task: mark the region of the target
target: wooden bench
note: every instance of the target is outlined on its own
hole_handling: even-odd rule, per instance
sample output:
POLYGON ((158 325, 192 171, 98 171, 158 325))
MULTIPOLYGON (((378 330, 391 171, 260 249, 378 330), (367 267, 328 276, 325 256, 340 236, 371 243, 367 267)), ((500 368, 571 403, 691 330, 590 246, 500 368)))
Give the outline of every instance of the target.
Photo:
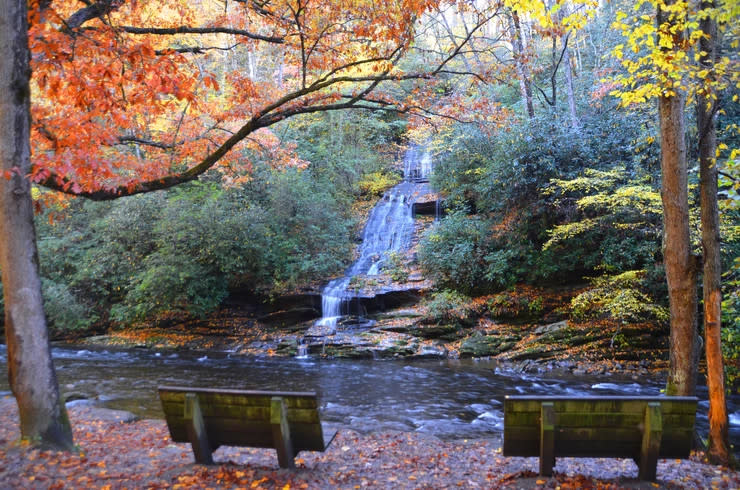
POLYGON ((507 396, 504 402, 504 431, 503 452, 504 456, 540 456, 540 475, 551 476, 556 457, 600 457, 633 458, 639 467, 639 479, 655 481, 658 458, 688 458, 693 442, 695 417, 698 401, 697 397, 632 397, 610 396, 576 397, 541 396, 507 396))
POLYGON ((276 448, 279 465, 283 468, 294 468, 294 456, 302 450, 324 451, 337 433, 333 430, 325 436, 319 418, 317 398, 315 392, 279 392, 231 390, 160 386, 158 391, 172 440, 176 442, 190 442, 197 463, 213 464, 212 453, 221 445, 276 448))

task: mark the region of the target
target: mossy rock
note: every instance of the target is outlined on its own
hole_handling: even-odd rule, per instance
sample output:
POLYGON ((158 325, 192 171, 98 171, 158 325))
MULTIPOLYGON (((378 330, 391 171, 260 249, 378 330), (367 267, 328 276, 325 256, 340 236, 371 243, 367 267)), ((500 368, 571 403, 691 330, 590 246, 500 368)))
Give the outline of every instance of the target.
POLYGON ((552 348, 552 346, 533 346, 521 352, 520 351, 507 359, 513 361, 534 360, 545 360, 553 357, 566 348, 552 348))
POLYGON ((494 356, 511 349, 515 346, 518 339, 514 337, 490 336, 476 335, 464 340, 460 348, 460 357, 483 357, 494 356))
POLYGON ((418 325, 410 328, 407 333, 414 336, 429 339, 434 339, 449 340, 451 341, 459 339, 462 335, 461 329, 455 325, 445 324, 435 324, 431 325, 418 325))
POLYGON ((276 349, 276 353, 282 355, 291 356, 295 356, 297 353, 297 349, 298 343, 296 339, 283 339, 278 345, 276 349))

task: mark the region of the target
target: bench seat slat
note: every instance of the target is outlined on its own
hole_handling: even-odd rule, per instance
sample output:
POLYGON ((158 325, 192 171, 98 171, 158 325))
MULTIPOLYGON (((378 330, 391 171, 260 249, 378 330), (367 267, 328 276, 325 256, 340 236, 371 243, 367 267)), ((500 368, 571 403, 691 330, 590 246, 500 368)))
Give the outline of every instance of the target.
MULTIPOLYGON (((597 429, 585 428, 578 430, 560 430, 556 428, 555 433, 556 445, 576 443, 589 444, 594 446, 598 443, 606 443, 606 441, 614 441, 614 444, 621 444, 625 446, 633 447, 639 450, 642 436, 641 432, 623 429, 597 429)), ((529 455, 534 456, 539 454, 539 443, 532 443, 532 438, 539 435, 539 430, 522 429, 516 431, 512 431, 505 435, 504 441, 507 446, 507 454, 512 444, 524 444, 530 447, 529 455)), ((693 430, 679 430, 661 436, 661 451, 671 451, 674 445, 686 443, 690 444, 693 439, 693 430)), ((609 451, 609 442, 604 449, 609 451)))
MULTIPOLYGON (((215 427, 207 427, 209 440, 213 446, 242 446, 268 448, 273 448, 272 432, 262 424, 242 424, 233 419, 230 423, 225 423, 215 427)), ((326 450, 326 439, 316 426, 310 426, 304 427, 291 425, 290 429, 295 452, 303 450, 322 451, 326 450)), ((189 442, 184 425, 180 426, 176 425, 169 430, 174 442, 189 442)))
MULTIPOLYGON (((248 392, 250 391, 238 392, 231 390, 226 393, 213 393, 212 390, 206 391, 199 390, 193 392, 198 394, 199 400, 202 405, 222 405, 255 406, 269 407, 273 396, 280 396, 279 393, 275 395, 271 392, 248 392)), ((283 394, 288 408, 300 408, 315 409, 317 405, 315 394, 299 393, 294 396, 292 393, 287 392, 283 394)), ((167 391, 160 391, 160 397, 163 403, 184 403, 185 391, 167 391)))
MULTIPOLYGON (((636 413, 610 413, 580 411, 582 412, 557 412, 557 427, 577 427, 581 426, 598 427, 640 427, 644 421, 644 414, 636 413)), ((505 415, 505 423, 510 427, 524 426, 525 427, 537 424, 539 420, 539 412, 514 412, 505 415)), ((692 414, 682 413, 663 413, 663 424, 664 430, 670 430, 674 427, 684 427, 692 424, 696 417, 692 414)))
MULTIPOLYGON (((205 403, 201 402, 201 411, 205 419, 214 418, 242 418, 246 420, 259 420, 270 421, 270 406, 232 405, 221 405, 205 403)), ((296 408, 289 408, 287 411, 288 422, 313 423, 319 423, 319 416, 316 409, 296 408)), ((175 417, 182 413, 184 404, 168 402, 162 404, 164 412, 175 417)))
POLYGON ((602 397, 587 397, 575 399, 571 399, 560 397, 518 397, 505 399, 504 404, 507 412, 534 412, 539 413, 541 401, 553 402, 555 412, 611 412, 643 414, 647 402, 656 402, 661 403, 661 413, 680 413, 695 414, 696 408, 695 403, 696 399, 692 397, 678 397, 674 400, 668 400, 664 397, 642 397, 634 398, 602 397))

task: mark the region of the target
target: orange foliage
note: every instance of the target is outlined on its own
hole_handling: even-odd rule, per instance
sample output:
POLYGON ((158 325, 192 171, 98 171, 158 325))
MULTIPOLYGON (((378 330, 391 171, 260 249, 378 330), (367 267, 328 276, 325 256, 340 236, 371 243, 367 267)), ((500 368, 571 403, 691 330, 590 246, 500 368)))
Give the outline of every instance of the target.
MULTIPOLYGON (((192 179, 217 164, 232 183, 248 178, 251 167, 243 150, 267 152, 276 165, 306 165, 271 133, 260 130, 297 114, 354 107, 378 108, 457 118, 472 106, 456 94, 440 109, 424 113, 440 97, 430 79, 448 62, 443 59, 423 72, 405 72, 397 63, 415 40, 414 24, 426 12, 439 7, 441 0, 393 0, 381 3, 369 0, 310 2, 303 0, 225 3, 214 1, 194 2, 101 0, 86 7, 68 0, 53 0, 42 12, 37 2, 32 3, 29 39, 32 52, 32 115, 33 181, 68 193, 103 199, 163 188, 192 179), (385 83, 415 79, 418 87, 400 100, 384 88, 385 83)), ((489 99, 479 99, 472 108, 493 115, 501 113, 489 99)), ((490 122, 500 124, 500 119, 493 116, 490 122)), ((480 24, 489 19, 479 14, 480 24)))

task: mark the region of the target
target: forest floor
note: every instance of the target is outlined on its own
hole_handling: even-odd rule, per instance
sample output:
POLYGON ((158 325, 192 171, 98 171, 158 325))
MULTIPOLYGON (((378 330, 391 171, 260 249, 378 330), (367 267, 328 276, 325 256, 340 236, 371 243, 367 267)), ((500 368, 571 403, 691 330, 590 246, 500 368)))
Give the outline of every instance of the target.
POLYGON ((740 473, 726 468, 704 464, 699 453, 686 460, 659 460, 656 482, 641 482, 636 479, 637 469, 632 460, 558 458, 553 478, 539 477, 536 473, 538 463, 536 458, 503 457, 497 440, 470 440, 444 441, 420 433, 386 432, 363 434, 348 430, 341 430, 325 453, 301 452, 296 460, 297 469, 278 469, 275 450, 230 447, 220 448, 214 455, 217 464, 211 467, 194 464, 189 445, 172 443, 164 420, 124 421, 126 413, 83 406, 70 406, 70 417, 78 450, 68 453, 38 450, 18 442, 20 434, 16 406, 12 397, 0 398, 0 489, 121 488, 278 488, 282 489, 439 488, 604 488, 692 488, 711 489, 740 488, 740 473))

